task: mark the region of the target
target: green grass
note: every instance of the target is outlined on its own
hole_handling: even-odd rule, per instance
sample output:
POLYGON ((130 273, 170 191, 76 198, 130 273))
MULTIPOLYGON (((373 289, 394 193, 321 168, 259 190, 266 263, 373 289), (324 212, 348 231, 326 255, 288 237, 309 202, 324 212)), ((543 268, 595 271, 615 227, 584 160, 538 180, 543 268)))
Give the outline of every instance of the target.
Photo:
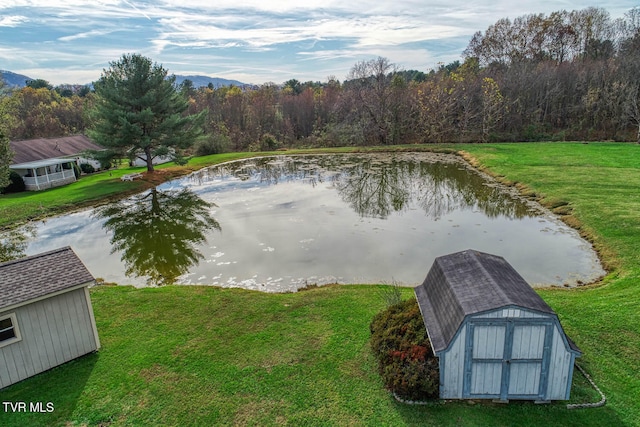
POLYGON ((133 172, 142 172, 144 168, 121 168, 82 176, 77 182, 67 185, 37 192, 25 192, 13 194, 0 195, 0 229, 9 227, 26 221, 80 208, 128 193, 140 191, 144 188, 144 182, 137 180, 130 182, 124 182, 119 178, 125 174, 133 172))
MULTIPOLYGON (((55 411, 47 414, 0 414, 0 423, 4 426, 100 425, 105 426, 269 425, 386 426, 409 425, 567 425, 584 426, 621 425, 621 421, 611 406, 596 410, 567 410, 563 404, 539 405, 520 401, 509 405, 457 402, 424 406, 409 406, 398 403, 383 389, 369 345, 369 324, 372 316, 385 307, 380 291, 370 286, 339 286, 320 288, 292 294, 272 294, 207 287, 171 287, 137 290, 130 287, 93 288, 92 297, 103 348, 99 352, 19 383, 0 393, 1 401, 53 402, 55 411)), ((579 395, 590 399, 588 386, 581 385, 579 395)), ((405 299, 412 293, 410 289, 402 289, 405 299)))
POLYGON ((568 332, 585 353, 582 362, 608 397, 608 404, 627 425, 640 425, 640 306, 640 191, 640 145, 605 143, 573 144, 565 143, 541 144, 501 144, 464 147, 468 152, 493 173, 513 183, 523 183, 533 192, 543 196, 542 201, 564 200, 572 209, 572 217, 567 220, 591 238, 612 272, 598 287, 570 291, 544 290, 539 293, 557 312, 568 332))
MULTIPOLYGON (((585 354, 579 360, 607 396, 607 406, 595 409, 567 410, 564 404, 538 405, 523 401, 506 404, 452 402, 417 407, 398 404, 383 389, 369 347, 368 325, 373 315, 384 307, 384 292, 365 286, 328 287, 292 294, 273 294, 199 287, 171 287, 138 290, 127 287, 104 287, 91 290, 102 346, 100 351, 0 391, 0 401, 53 402, 56 410, 49 414, 6 414, 0 406, 0 425, 362 425, 565 426, 640 425, 640 193, 640 146, 631 144, 536 143, 532 144, 491 144, 435 147, 462 149, 502 180, 520 185, 523 190, 567 214, 564 218, 591 238, 612 272, 598 285, 572 290, 539 290, 540 294, 557 312, 566 330, 585 354)), ((599 400, 577 371, 572 392, 573 402, 599 400)), ((203 165, 218 158, 200 159, 203 165)), ((412 290, 403 289, 406 298, 412 290)))

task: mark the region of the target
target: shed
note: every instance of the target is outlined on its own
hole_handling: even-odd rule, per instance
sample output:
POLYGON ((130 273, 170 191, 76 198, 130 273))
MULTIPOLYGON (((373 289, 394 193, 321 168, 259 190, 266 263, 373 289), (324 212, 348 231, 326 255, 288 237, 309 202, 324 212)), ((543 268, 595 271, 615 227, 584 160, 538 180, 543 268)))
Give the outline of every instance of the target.
POLYGON ((505 401, 513 399, 544 401, 569 399, 575 358, 581 355, 580 350, 565 334, 556 314, 503 257, 471 250, 460 252, 436 258, 423 284, 414 289, 432 347, 439 360, 440 378, 440 397, 444 399, 491 399, 505 401))
POLYGON ((86 354, 96 351, 100 344, 88 289, 89 285, 96 281, 70 247, 59 249, 0 264, 0 389, 86 354))

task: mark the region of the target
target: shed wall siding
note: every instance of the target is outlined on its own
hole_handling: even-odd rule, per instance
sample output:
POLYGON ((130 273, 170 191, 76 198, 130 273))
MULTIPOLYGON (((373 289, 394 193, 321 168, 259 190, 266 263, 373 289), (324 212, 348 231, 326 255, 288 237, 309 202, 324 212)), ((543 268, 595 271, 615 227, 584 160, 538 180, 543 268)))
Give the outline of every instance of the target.
POLYGON ((570 381, 573 371, 573 364, 575 360, 574 354, 567 350, 563 337, 563 334, 556 323, 554 326, 554 335, 551 350, 551 357, 549 381, 547 389, 547 400, 561 400, 568 399, 568 391, 570 387, 570 381))
POLYGON ((4 387, 93 351, 97 349, 94 333, 84 288, 80 288, 57 296, 20 307, 14 310, 22 338, 20 342, 0 348, 0 388, 4 387))
POLYGON ((461 326, 448 349, 440 354, 441 384, 441 398, 463 398, 472 396, 500 394, 500 364, 476 364, 471 372, 470 357, 478 359, 501 359, 503 347, 497 345, 498 337, 484 331, 495 323, 496 327, 504 321, 515 321, 512 331, 509 335, 508 346, 509 358, 514 361, 509 365, 510 373, 507 384, 508 398, 534 398, 538 396, 543 400, 563 400, 568 399, 575 354, 568 350, 563 332, 554 316, 546 316, 532 311, 513 309, 505 309, 470 317, 461 326), (468 333, 473 324, 476 332, 469 343, 468 333), (466 384, 464 375, 467 371, 473 373, 466 384), (497 370, 493 374, 485 369, 497 370))
POLYGON ((441 398, 462 398, 463 392, 464 376, 465 354, 466 328, 463 324, 458 332, 448 350, 442 353, 442 363, 440 364, 441 374, 441 398))

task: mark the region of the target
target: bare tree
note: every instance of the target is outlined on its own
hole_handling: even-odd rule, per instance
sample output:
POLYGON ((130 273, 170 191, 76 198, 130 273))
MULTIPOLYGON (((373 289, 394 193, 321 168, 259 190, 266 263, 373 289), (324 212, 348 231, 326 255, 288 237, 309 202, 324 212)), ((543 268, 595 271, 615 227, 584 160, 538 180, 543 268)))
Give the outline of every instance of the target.
POLYGON ((394 101, 392 83, 395 74, 398 70, 397 66, 393 64, 386 58, 379 57, 368 61, 362 61, 355 64, 347 77, 349 81, 345 84, 348 88, 348 96, 352 97, 355 109, 354 113, 363 123, 363 129, 371 131, 365 138, 380 144, 388 144, 392 142, 394 119, 391 113, 394 101))

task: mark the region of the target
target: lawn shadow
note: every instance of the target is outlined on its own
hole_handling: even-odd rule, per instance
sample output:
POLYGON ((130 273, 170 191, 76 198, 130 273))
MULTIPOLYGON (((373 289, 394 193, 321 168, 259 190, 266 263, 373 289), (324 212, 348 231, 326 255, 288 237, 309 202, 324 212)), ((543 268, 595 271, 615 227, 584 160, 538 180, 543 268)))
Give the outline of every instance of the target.
POLYGON ((48 426, 68 424, 73 418, 73 414, 85 388, 87 382, 100 356, 98 352, 93 352, 58 366, 0 390, 0 423, 3 427, 16 426, 48 426))

